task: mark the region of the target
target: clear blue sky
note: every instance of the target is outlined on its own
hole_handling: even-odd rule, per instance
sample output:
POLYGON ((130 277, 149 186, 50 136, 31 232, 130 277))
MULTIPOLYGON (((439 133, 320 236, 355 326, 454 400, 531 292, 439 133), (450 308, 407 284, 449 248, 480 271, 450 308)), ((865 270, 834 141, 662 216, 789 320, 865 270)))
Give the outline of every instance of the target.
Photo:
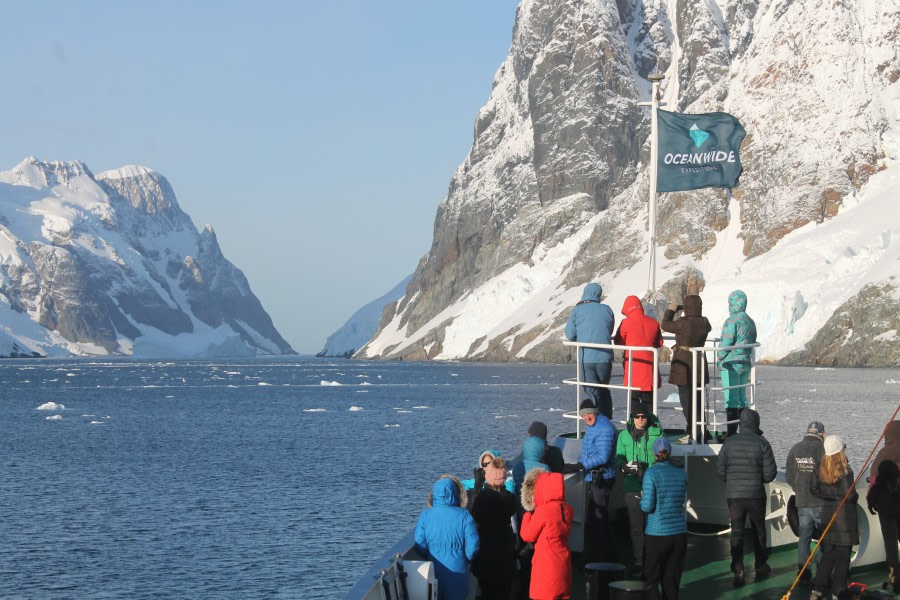
POLYGON ((264 1, 34 1, 5 4, 0 50, 4 65, 0 95, 0 170, 8 170, 30 154, 44 160, 82 160, 94 173, 130 164, 146 165, 164 175, 198 228, 211 223, 226 257, 242 270, 283 336, 301 353, 315 353, 357 308, 388 291, 414 268, 431 243, 434 214, 453 173, 471 147, 474 118, 489 97, 492 80, 509 48, 518 0, 264 1))

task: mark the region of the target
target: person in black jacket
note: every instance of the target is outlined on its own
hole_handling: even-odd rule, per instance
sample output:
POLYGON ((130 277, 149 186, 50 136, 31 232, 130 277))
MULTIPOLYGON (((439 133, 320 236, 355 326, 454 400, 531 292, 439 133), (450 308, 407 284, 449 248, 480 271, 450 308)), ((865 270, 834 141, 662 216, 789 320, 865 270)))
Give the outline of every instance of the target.
POLYGON ((771 567, 767 564, 766 531, 765 527, 766 495, 764 484, 775 480, 777 469, 772 449, 768 441, 763 439, 758 412, 745 407, 740 414, 740 433, 727 438, 718 456, 717 473, 726 484, 726 497, 731 525, 730 543, 732 560, 731 569, 734 575, 734 585, 743 585, 745 579, 743 561, 744 524, 749 514, 754 542, 756 579, 760 579, 771 573, 771 567))
POLYGON ((811 486, 812 493, 826 502, 822 507, 821 518, 823 523, 829 523, 849 490, 849 495, 832 523, 831 527, 819 542, 821 557, 813 583, 810 600, 816 600, 830 597, 826 591, 829 577, 832 581, 832 594, 836 595, 846 588, 852 546, 859 543, 857 512, 858 493, 853 489, 854 477, 844 451, 845 445, 840 437, 832 434, 825 438, 824 445, 825 455, 819 468, 815 471, 811 486))
POLYGON ((516 545, 516 536, 512 528, 512 519, 518 508, 518 498, 505 488, 506 474, 506 465, 504 459, 498 457, 484 467, 485 479, 484 487, 475 497, 472 513, 480 539, 480 548, 471 565, 472 572, 478 579, 482 600, 508 600, 512 588, 515 575, 516 545))
MULTIPOLYGON (((821 422, 813 421, 808 425, 806 433, 801 441, 794 445, 789 452, 786 463, 786 481, 793 488, 795 504, 798 514, 798 553, 797 557, 798 573, 810 557, 810 545, 815 530, 821 530, 820 512, 824 501, 811 493, 811 484, 814 472, 819 466, 824 455, 824 444, 825 428, 821 422)), ((808 582, 811 578, 811 568, 803 572, 801 581, 808 582)))
POLYGON ((900 557, 898 557, 898 541, 900 541, 900 470, 895 462, 890 459, 884 459, 877 466, 877 477, 873 480, 866 497, 868 507, 870 512, 878 515, 884 543, 886 559, 886 564, 888 568, 888 585, 892 590, 894 594, 900 593, 900 557))

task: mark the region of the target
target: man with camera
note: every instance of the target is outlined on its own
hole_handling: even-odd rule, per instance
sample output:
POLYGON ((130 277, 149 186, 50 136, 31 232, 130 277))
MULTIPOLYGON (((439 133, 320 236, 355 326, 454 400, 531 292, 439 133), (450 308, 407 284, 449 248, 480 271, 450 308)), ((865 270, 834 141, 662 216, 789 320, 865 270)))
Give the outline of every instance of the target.
POLYGON ((635 578, 643 577, 644 531, 644 514, 640 506, 643 475, 647 468, 655 462, 655 456, 652 449, 654 441, 662 436, 663 432, 658 419, 651 411, 651 407, 643 403, 633 403, 631 412, 631 416, 625 427, 618 435, 616 450, 616 461, 624 473, 623 484, 624 499, 629 521, 633 557, 634 561, 630 575, 635 578))

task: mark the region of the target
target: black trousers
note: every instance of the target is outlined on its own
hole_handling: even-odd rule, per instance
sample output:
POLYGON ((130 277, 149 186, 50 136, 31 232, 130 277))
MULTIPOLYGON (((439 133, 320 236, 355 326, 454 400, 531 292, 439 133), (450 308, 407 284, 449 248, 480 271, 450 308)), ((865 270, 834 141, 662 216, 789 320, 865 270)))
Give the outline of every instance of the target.
POLYGON ((590 541, 590 553, 589 557, 591 562, 618 562, 619 556, 616 543, 608 512, 609 498, 615 479, 606 480, 601 478, 595 478, 590 485, 590 492, 587 523, 590 541))
MULTIPOLYGON (((680 403, 682 407, 684 416, 686 420, 685 430, 693 439, 698 440, 702 439, 698 436, 700 429, 699 422, 696 426, 696 430, 692 432, 689 430, 694 417, 693 412, 691 393, 691 389, 690 386, 678 386, 678 391, 680 403)), ((699 389, 698 392, 698 404, 700 403, 699 394, 699 389)), ((699 406, 700 410, 702 410, 702 406, 699 406)))
POLYGON ((645 535, 645 553, 644 572, 648 587, 644 597, 649 600, 655 600, 660 599, 659 584, 662 584, 662 599, 667 600, 674 600, 678 598, 680 582, 685 562, 687 546, 687 533, 677 535, 663 536, 645 535))
POLYGON ((731 526, 730 543, 733 569, 739 566, 743 566, 744 546, 744 531, 746 519, 749 515, 753 535, 755 558, 755 565, 759 566, 767 563, 768 553, 766 546, 765 511, 766 498, 728 498, 727 503, 731 526))
POLYGON ((630 536, 631 540, 634 564, 643 566, 644 544, 645 513, 640 509, 641 492, 624 492, 624 499, 629 521, 630 536))
POLYGON ((813 591, 825 592, 829 576, 832 580, 832 593, 836 595, 845 589, 847 581, 850 563, 850 557, 852 546, 836 545, 826 542, 822 542, 819 552, 820 558, 812 587, 813 591))

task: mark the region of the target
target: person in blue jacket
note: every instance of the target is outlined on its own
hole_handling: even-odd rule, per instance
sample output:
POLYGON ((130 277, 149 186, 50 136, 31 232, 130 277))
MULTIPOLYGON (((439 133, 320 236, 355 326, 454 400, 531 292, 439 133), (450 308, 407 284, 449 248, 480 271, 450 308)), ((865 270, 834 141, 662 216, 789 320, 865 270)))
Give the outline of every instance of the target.
MULTIPOLYGON (((612 309, 601 301, 602 287, 596 283, 589 283, 584 289, 581 301, 576 304, 569 316, 565 329, 566 338, 571 341, 598 344, 610 344, 615 322, 615 318, 612 309)), ((613 353, 611 349, 583 348, 580 359, 584 381, 588 383, 597 383, 608 384, 611 376, 613 353)), ((600 413, 612 419, 612 400, 609 388, 586 387, 586 393, 592 398, 600 413)))
POLYGON ((645 597, 654 600, 660 597, 658 586, 662 583, 662 597, 667 600, 678 599, 680 581, 686 556, 687 542, 686 508, 687 477, 683 470, 670 462, 672 447, 667 438, 658 438, 652 443, 656 461, 645 473, 642 486, 641 510, 647 514, 644 567, 648 587, 645 597))
POLYGON ((435 483, 428 502, 429 507, 420 514, 415 530, 415 545, 419 553, 433 562, 438 583, 440 600, 465 600, 468 594, 468 575, 470 564, 479 549, 480 541, 474 519, 466 508, 466 495, 462 485, 454 476, 442 475, 435 483))
MULTIPOLYGON (((728 350, 722 350, 717 353, 721 368, 720 375, 724 392, 727 421, 735 421, 739 420, 741 410, 747 407, 746 387, 727 389, 731 386, 742 386, 748 383, 751 368, 752 348, 736 348, 728 350)), ((756 343, 757 331, 754 320, 746 313, 747 303, 747 294, 740 290, 735 290, 728 296, 729 316, 724 323, 721 335, 720 346, 724 347, 756 343)), ((738 423, 729 423, 727 427, 728 435, 734 435, 738 428, 738 423)))
POLYGON ((618 553, 615 539, 609 518, 608 509, 610 494, 616 479, 618 469, 616 459, 617 430, 610 420, 603 414, 599 414, 597 409, 590 400, 584 400, 579 409, 579 414, 587 426, 582 441, 582 448, 579 462, 574 465, 566 465, 564 472, 585 471, 584 479, 590 489, 587 522, 587 528, 590 541, 589 562, 618 562, 618 553))
POLYGON ((544 439, 537 436, 530 436, 523 442, 522 459, 513 466, 512 473, 514 484, 514 493, 518 496, 521 491, 521 487, 526 474, 535 468, 539 468, 549 472, 551 469, 546 463, 541 462, 546 450, 547 444, 544 439))

